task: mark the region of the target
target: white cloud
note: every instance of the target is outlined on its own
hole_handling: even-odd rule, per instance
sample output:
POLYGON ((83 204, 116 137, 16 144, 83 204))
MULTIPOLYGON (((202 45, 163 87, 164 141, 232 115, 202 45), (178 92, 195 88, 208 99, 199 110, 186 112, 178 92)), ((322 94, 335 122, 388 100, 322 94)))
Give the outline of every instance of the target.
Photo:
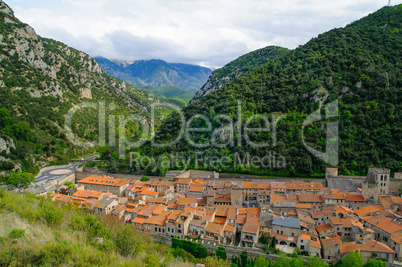
POLYGON ((223 65, 245 53, 269 45, 276 45, 293 48, 306 42, 320 33, 336 27, 341 27, 368 14, 373 12, 387 4, 387 0, 326 1, 318 0, 295 0, 291 1, 255 0, 242 1, 238 0, 116 0, 112 1, 106 0, 8 0, 7 2, 14 10, 18 18, 34 27, 40 35, 62 41, 93 56, 102 56, 123 59, 146 59, 157 58, 172 62, 181 62, 206 65, 215 67, 223 65))

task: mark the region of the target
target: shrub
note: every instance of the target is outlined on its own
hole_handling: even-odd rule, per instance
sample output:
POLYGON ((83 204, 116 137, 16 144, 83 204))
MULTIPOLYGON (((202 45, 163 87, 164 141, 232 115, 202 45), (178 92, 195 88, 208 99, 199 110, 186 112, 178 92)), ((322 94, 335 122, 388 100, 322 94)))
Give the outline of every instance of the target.
POLYGON ((149 178, 147 176, 143 176, 140 181, 147 182, 145 181, 149 181, 149 178))
POLYGON ((8 237, 9 235, 9 238, 16 239, 23 237, 25 233, 25 230, 21 229, 15 229, 15 228, 9 233, 8 237))
POLYGON ((199 243, 185 240, 178 239, 176 238, 172 238, 172 248, 181 248, 190 253, 196 258, 206 258, 207 256, 207 250, 200 244, 199 243))
POLYGON ((60 226, 63 221, 64 213, 62 209, 61 208, 57 208, 55 204, 50 201, 52 200, 48 199, 41 200, 39 214, 42 219, 44 219, 47 224, 51 226, 58 227, 60 226))

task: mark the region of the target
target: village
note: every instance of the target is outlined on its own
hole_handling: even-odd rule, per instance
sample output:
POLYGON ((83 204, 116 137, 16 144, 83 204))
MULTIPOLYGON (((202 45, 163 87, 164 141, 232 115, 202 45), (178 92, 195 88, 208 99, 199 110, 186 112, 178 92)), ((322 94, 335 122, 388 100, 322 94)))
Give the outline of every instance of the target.
POLYGON ((291 255, 297 249, 301 255, 321 258, 334 264, 351 251, 360 251, 365 260, 372 258, 381 258, 398 266, 402 260, 402 198, 398 197, 402 180, 399 173, 395 173, 395 177, 390 178, 390 169, 370 168, 367 175, 359 177, 338 175, 338 168, 327 168, 325 180, 281 179, 283 180, 267 179, 253 180, 220 178, 218 173, 203 171, 170 171, 162 178, 155 179, 139 176, 135 179, 107 176, 98 173, 76 172, 74 176, 76 187, 69 189, 69 194, 65 194, 65 185, 52 186, 50 190, 33 190, 32 194, 51 195, 53 200, 69 203, 82 207, 87 207, 91 212, 115 217, 141 231, 146 232, 156 237, 190 239, 209 246, 222 246, 243 249, 258 249, 262 252, 261 236, 276 240, 275 248, 291 255))

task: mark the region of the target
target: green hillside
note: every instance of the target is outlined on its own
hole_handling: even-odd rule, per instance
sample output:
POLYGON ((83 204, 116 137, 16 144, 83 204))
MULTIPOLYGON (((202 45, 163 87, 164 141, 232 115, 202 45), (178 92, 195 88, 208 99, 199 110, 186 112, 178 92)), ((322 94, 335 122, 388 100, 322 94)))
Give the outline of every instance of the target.
MULTIPOLYGON (((88 151, 95 149, 90 147, 86 149, 72 145, 65 132, 65 120, 68 112, 72 107, 84 102, 94 103, 96 108, 100 106, 99 101, 104 101, 105 105, 106 129, 105 136, 108 137, 109 115, 127 115, 138 114, 149 120, 152 103, 164 100, 148 92, 125 83, 106 74, 95 61, 86 54, 69 47, 63 43, 37 36, 34 29, 18 20, 12 11, 5 3, 0 2, 0 31, 1 35, 0 52, 0 157, 0 176, 10 169, 21 169, 36 172, 40 167, 64 158, 78 157, 88 151)), ((82 108, 73 115, 71 129, 76 140, 87 141, 99 140, 99 110, 92 108, 82 108)), ((141 134, 141 128, 138 123, 130 122, 127 126, 127 136, 136 141, 141 134)), ((159 126, 162 116, 166 116, 170 111, 165 108, 158 108, 155 123, 159 126)))
MULTIPOLYGON (((189 167, 195 167, 194 155, 198 150, 205 156, 228 156, 232 167, 205 167, 220 171, 250 173, 264 175, 299 176, 322 176, 325 171, 326 164, 309 153, 302 142, 302 125, 306 118, 320 107, 337 100, 339 104, 337 111, 339 115, 333 119, 339 122, 339 168, 341 173, 364 174, 371 165, 388 167, 394 172, 402 170, 402 67, 402 5, 392 7, 385 7, 370 15, 343 28, 335 29, 320 35, 294 50, 269 62, 264 66, 239 77, 198 101, 186 106, 183 110, 187 122, 195 114, 205 115, 211 121, 213 130, 230 125, 227 120, 213 120, 216 114, 227 114, 233 121, 233 126, 213 134, 212 131, 190 132, 190 139, 197 144, 208 144, 212 137, 218 140, 224 146, 216 147, 196 148, 183 138, 176 144, 168 148, 157 148, 148 146, 141 151, 145 154, 160 155, 166 152, 179 152, 193 160, 189 167), (241 101, 242 126, 253 114, 262 114, 271 121, 272 114, 287 116, 278 122, 276 132, 277 144, 272 143, 273 132, 264 131, 249 133, 250 139, 256 143, 268 142, 268 147, 254 148, 246 142, 243 130, 238 131, 238 101, 241 101), (251 166, 233 166, 235 152, 243 157, 247 152, 252 156, 264 157, 270 153, 283 156, 286 160, 286 168, 255 168, 251 166), (230 128, 234 133, 234 143, 230 144, 230 128), (241 133, 241 145, 237 139, 241 133)), ((308 124, 304 132, 306 143, 317 150, 325 152, 326 123, 317 122, 308 124)), ((179 136, 181 120, 178 114, 173 114, 160 128, 154 140, 159 145, 175 139, 179 136)), ((189 126, 208 127, 204 119, 200 118, 193 121, 189 126)), ((265 127, 263 122, 259 119, 251 122, 249 127, 265 127)))
POLYGON ((241 56, 235 60, 232 61, 223 67, 216 70, 212 73, 208 80, 195 95, 191 102, 193 102, 198 100, 212 92, 220 88, 227 83, 248 72, 254 69, 262 66, 266 64, 271 60, 277 57, 281 56, 289 51, 288 49, 276 46, 267 46, 267 47, 256 50, 241 56))
POLYGON ((168 98, 178 98, 182 99, 186 102, 190 101, 194 95, 194 93, 192 92, 187 91, 177 87, 171 86, 160 86, 162 87, 158 87, 144 88, 148 91, 158 96, 168 98))

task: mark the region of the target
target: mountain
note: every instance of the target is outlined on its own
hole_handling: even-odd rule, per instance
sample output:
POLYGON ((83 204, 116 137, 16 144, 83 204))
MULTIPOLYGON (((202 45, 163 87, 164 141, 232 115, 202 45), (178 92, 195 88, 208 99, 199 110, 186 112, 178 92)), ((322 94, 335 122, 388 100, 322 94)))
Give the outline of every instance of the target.
POLYGON ((147 86, 157 87, 164 86, 174 86, 188 91, 195 92, 205 83, 212 72, 209 68, 193 65, 178 63, 168 63, 162 60, 143 60, 131 61, 111 60, 101 57, 95 57, 96 60, 105 72, 130 84, 143 88, 147 86))
MULTIPOLYGON (((109 115, 127 115, 138 114, 149 120, 151 104, 165 100, 146 91, 135 87, 108 75, 101 68, 97 62, 84 53, 76 50, 60 42, 40 37, 35 33, 34 29, 18 20, 9 6, 0 1, 0 154, 0 175, 11 169, 35 170, 59 158, 78 156, 94 148, 89 147, 85 149, 73 145, 65 128, 66 115, 72 107, 76 107, 83 102, 89 102, 95 104, 94 108, 80 108, 72 118, 71 129, 76 140, 99 140, 100 133, 99 128, 100 100, 105 102, 106 129, 105 136, 108 136, 109 115)), ((140 136, 141 130, 137 123, 127 123, 127 131, 133 136, 140 136)), ((159 125, 162 117, 167 115, 169 110, 165 108, 158 108, 155 123, 159 125)))
MULTIPOLYGON (((182 120, 179 114, 173 113, 161 126, 155 136, 153 145, 149 145, 141 151, 147 155, 157 156, 172 152, 190 160, 189 168, 212 169, 222 172, 250 173, 259 175, 323 177, 326 167, 331 166, 338 167, 341 173, 356 175, 365 175, 367 170, 371 166, 390 168, 392 172, 402 171, 402 34, 402 4, 394 7, 385 7, 370 15, 341 28, 331 30, 322 34, 296 49, 270 61, 263 66, 240 76, 199 100, 187 105, 182 111, 189 128, 200 127, 205 130, 201 132, 188 132, 187 136, 168 148, 156 147, 155 144, 165 144, 176 139, 181 131, 182 120), (247 154, 261 158, 269 156, 270 160, 264 166, 243 160, 247 154), (311 153, 312 149, 324 153, 337 154, 326 163, 311 153), (268 127, 265 120, 251 116, 259 114, 268 120, 270 132, 264 129, 268 127), (247 124, 248 128, 264 128, 259 130, 248 131, 248 139, 244 129, 247 124), (266 147, 255 147, 250 141, 258 144, 267 143, 266 147), (197 148, 193 144, 205 144, 205 147, 197 148), (325 151, 328 143, 334 149, 325 151), (209 162, 215 157, 215 167, 209 162), (225 159, 225 165, 219 163, 221 158, 225 159), (234 164, 240 160, 245 164, 234 164), (210 141, 215 141, 216 145, 212 146, 210 141), (196 160, 197 152, 201 153, 196 160), (272 165, 275 156, 277 161, 272 165)), ((179 168, 185 166, 181 162, 173 168, 179 168)))
POLYGON ((244 74, 254 69, 262 66, 267 63, 271 60, 284 54, 288 52, 289 50, 285 48, 274 46, 270 46, 248 53, 229 63, 223 67, 214 71, 208 80, 196 94, 190 102, 194 102, 214 91, 220 88, 227 83, 244 74))
POLYGON ((146 87, 145 89, 150 92, 158 96, 168 98, 176 98, 183 99, 186 103, 190 101, 193 97, 194 96, 194 92, 190 92, 177 87, 171 86, 163 86, 159 87, 146 87))

